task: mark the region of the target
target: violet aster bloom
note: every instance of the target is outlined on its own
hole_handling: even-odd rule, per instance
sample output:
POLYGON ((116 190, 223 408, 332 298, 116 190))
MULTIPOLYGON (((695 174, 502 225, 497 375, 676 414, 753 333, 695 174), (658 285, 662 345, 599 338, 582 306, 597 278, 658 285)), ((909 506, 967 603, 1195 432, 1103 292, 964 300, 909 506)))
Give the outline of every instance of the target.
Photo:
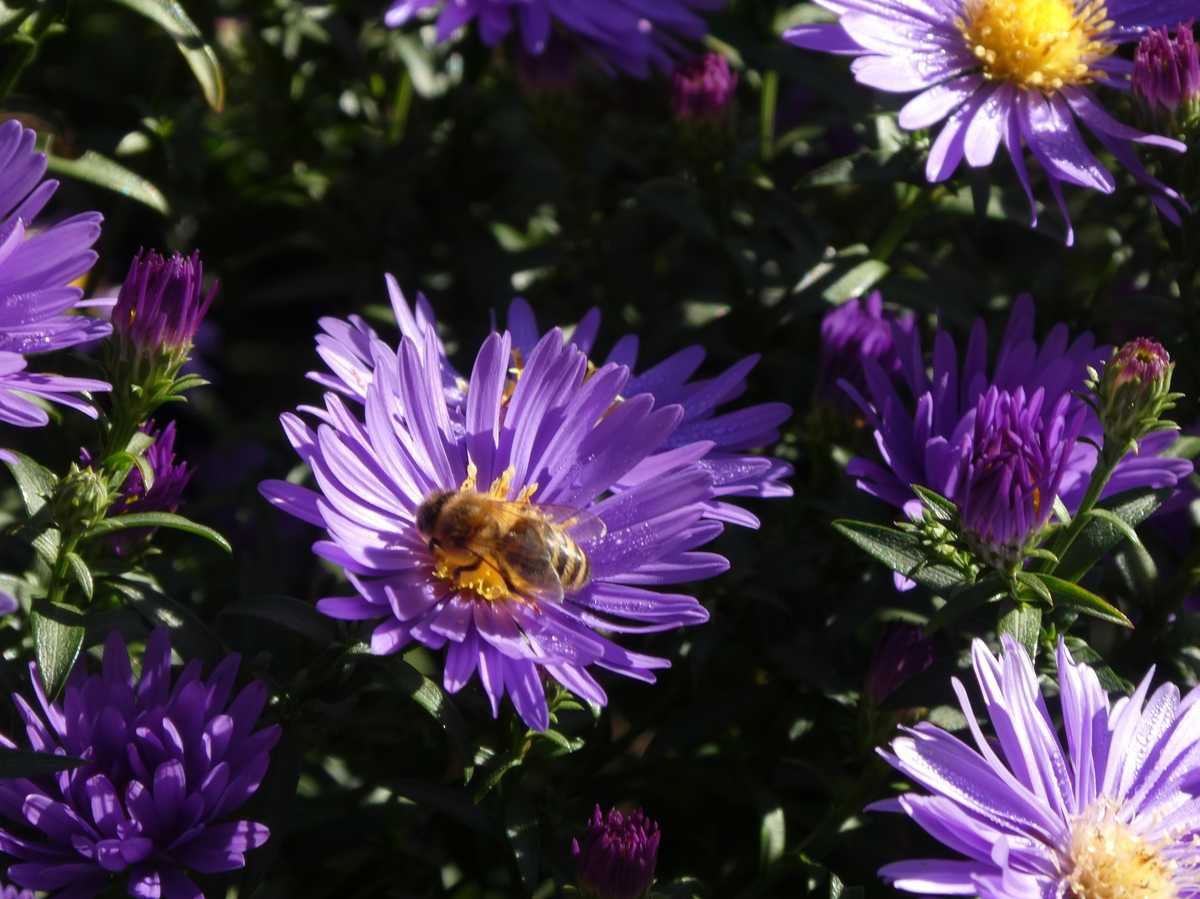
POLYGON ((899 325, 907 334, 915 326, 911 312, 898 318, 884 312, 882 294, 875 290, 865 298, 846 301, 827 313, 822 320, 820 331, 821 341, 817 394, 820 399, 840 407, 852 405, 845 391, 837 385, 844 379, 861 391, 867 389, 862 363, 865 358, 874 359, 886 373, 893 376, 899 374, 901 366, 893 338, 893 327, 899 325))
POLYGON ((555 27, 563 30, 592 50, 604 62, 637 77, 647 77, 652 67, 669 71, 672 56, 678 52, 681 40, 697 40, 707 31, 701 12, 719 9, 726 0, 448 0, 393 0, 383 19, 391 27, 403 26, 425 10, 441 9, 437 19, 437 37, 444 42, 458 29, 474 21, 485 44, 492 47, 504 40, 516 24, 526 53, 544 53, 555 27))
POLYGON ((82 290, 70 282, 89 271, 97 257, 91 247, 99 236, 102 217, 94 212, 76 215, 47 227, 35 221, 57 189, 57 180, 42 180, 47 167, 46 155, 35 150, 36 134, 13 119, 0 124, 0 421, 23 427, 43 426, 50 421, 46 411, 30 398, 54 401, 96 418, 95 409, 78 393, 110 389, 102 381, 28 372, 26 355, 63 349, 105 337, 112 331, 108 323, 74 312, 95 303, 82 300, 82 290))
POLYGON ((22 889, 9 885, 0 885, 0 899, 36 899, 35 893, 31 890, 22 889))
POLYGON ((711 475, 699 462, 708 444, 666 448, 685 411, 627 391, 629 369, 613 363, 591 371, 585 354, 555 329, 543 338, 513 374, 513 336, 492 333, 474 362, 461 418, 447 406, 441 369, 422 361, 438 357, 429 331, 424 352, 406 336, 395 353, 377 339, 370 344, 375 369, 365 397, 365 421, 356 417, 336 393, 327 393, 316 431, 291 413, 282 417, 288 438, 315 475, 319 493, 281 481, 266 481, 260 489, 270 502, 329 533, 313 551, 343 568, 358 594, 324 599, 317 606, 328 616, 349 620, 385 620, 372 631, 371 648, 377 654, 394 653, 414 641, 446 652, 443 682, 449 692, 459 691, 477 671, 495 714, 506 692, 527 724, 542 730, 550 723, 541 677, 546 674, 586 700, 604 706, 607 695, 588 670, 593 665, 650 683, 668 660, 626 651, 602 633, 651 633, 704 622, 708 612, 690 596, 657 592, 653 587, 703 579, 728 569, 725 558, 697 550, 721 532, 721 523, 704 519, 713 491, 711 475), (573 569, 560 598, 515 582, 493 556, 451 547, 438 543, 416 516, 423 503, 443 492, 517 504, 524 517, 544 521, 556 507, 580 510, 589 534, 566 528, 588 564, 573 569))
POLYGON ((1151 30, 1142 38, 1136 50, 1132 82, 1133 94, 1152 110, 1158 108, 1169 114, 1175 112, 1182 104, 1200 102, 1200 58, 1195 41, 1192 21, 1179 24, 1173 41, 1166 27, 1151 30))
MULTIPOLYGON (((174 453, 176 430, 173 421, 159 432, 148 422, 141 430, 156 439, 144 455, 154 475, 153 483, 147 491, 140 467, 132 468, 121 488, 119 497, 110 509, 109 515, 118 515, 149 512, 174 512, 178 509, 183 492, 191 478, 192 472, 186 462, 176 460, 174 453)), ((122 555, 134 550, 152 533, 152 529, 134 529, 111 535, 116 551, 122 555)))
POLYGON ((572 839, 572 853, 577 863, 577 884, 590 899, 641 899, 653 882, 661 834, 657 825, 640 810, 625 815, 613 807, 606 817, 597 804, 589 821, 583 839, 572 839))
POLYGON ((974 746, 927 722, 906 729, 881 756, 930 794, 912 793, 874 806, 874 810, 902 812, 962 859, 913 859, 884 866, 879 875, 898 889, 919 894, 977 896, 981 899, 1047 899, 1053 897, 1184 899, 1200 892, 1200 808, 1194 793, 1200 782, 1200 707, 1195 690, 1184 697, 1168 682, 1150 694, 1152 668, 1132 695, 1111 704, 1092 668, 1074 661, 1061 641, 1056 655, 1065 746, 1055 727, 1028 654, 1007 636, 999 659, 979 640, 973 646, 974 671, 996 738, 984 736, 964 686, 953 680, 974 746))
POLYGON ((1073 231, 1062 196, 1063 182, 1111 194, 1117 182, 1082 138, 1075 120, 1082 122, 1100 144, 1149 189, 1157 207, 1176 224, 1181 219, 1173 204, 1187 208, 1179 194, 1148 174, 1133 150, 1138 143, 1184 152, 1186 146, 1170 138, 1144 133, 1115 120, 1097 98, 1093 85, 1128 90, 1132 64, 1117 54, 1121 43, 1138 40, 1149 28, 1177 23, 1196 8, 1194 0, 1088 0, 857 0, 818 0, 839 18, 837 23, 804 25, 787 31, 785 38, 796 46, 856 56, 852 68, 857 82, 883 91, 918 94, 900 110, 899 125, 910 130, 929 128, 947 119, 929 150, 925 175, 931 183, 950 178, 964 158, 971 167, 989 166, 1002 144, 1027 195, 1036 225, 1037 213, 1025 159, 1027 149, 1046 174, 1052 192, 1067 221, 1067 244, 1073 243, 1073 231))
POLYGON ((162 349, 172 353, 186 353, 218 290, 215 283, 206 294, 203 289, 203 268, 198 251, 185 258, 176 252, 170 259, 151 251, 139 253, 132 261, 113 311, 112 320, 119 339, 141 352, 156 352, 162 349))
POLYGON ((710 52, 683 62, 672 72, 672 104, 676 117, 682 120, 710 120, 721 116, 734 97, 738 80, 738 74, 731 70, 725 55, 710 52))
MULTIPOLYGON (((1073 514, 1078 508, 1097 460, 1095 444, 1102 441, 1104 427, 1080 395, 1090 365, 1098 369, 1110 354, 1087 333, 1071 341, 1065 324, 1054 327, 1040 347, 1034 338, 1034 304, 1026 295, 1014 304, 995 367, 988 369, 986 326, 977 319, 961 363, 952 336, 940 329, 935 338, 931 376, 926 369, 919 334, 898 328, 893 331, 902 365, 900 377, 890 376, 876 360, 864 359, 863 368, 868 387, 865 393, 842 381, 872 426, 884 464, 859 457, 846 466, 859 488, 915 515, 921 509, 910 485, 927 486, 955 502, 981 538, 993 537, 1005 545, 1012 535, 1044 523, 1057 495, 1073 514), (914 401, 901 398, 900 381, 914 401), (993 474, 991 462, 1002 463, 993 474)), ((1176 439, 1172 432, 1158 432, 1142 440, 1139 453, 1120 461, 1101 497, 1140 487, 1169 488, 1192 472, 1192 462, 1160 455, 1176 439)))
POLYGON ((254 821, 230 819, 232 814, 256 791, 268 767, 269 752, 279 738, 278 726, 253 731, 268 695, 260 683, 249 684, 230 700, 239 663, 236 655, 228 657, 203 680, 199 662, 192 662, 173 680, 168 632, 159 628, 148 638, 139 679, 134 679, 126 645, 116 631, 105 642, 101 674, 88 676, 77 665, 60 702, 50 703, 35 665, 30 668, 37 709, 18 694, 12 697, 23 720, 29 749, 85 759, 85 764, 52 777, 0 780, 0 817, 13 824, 0 828, 0 851, 18 860, 8 867, 7 878, 26 888, 51 892, 56 899, 90 899, 118 885, 140 899, 198 899, 202 894, 188 872, 216 873, 245 867, 245 853, 267 841, 267 827, 254 821))

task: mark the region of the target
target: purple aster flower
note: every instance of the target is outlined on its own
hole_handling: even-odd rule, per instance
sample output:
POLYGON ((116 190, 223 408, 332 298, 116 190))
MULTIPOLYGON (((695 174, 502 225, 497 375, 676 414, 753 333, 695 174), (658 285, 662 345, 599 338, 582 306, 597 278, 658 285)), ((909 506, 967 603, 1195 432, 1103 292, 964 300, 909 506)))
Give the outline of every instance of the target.
POLYGON ((1167 28, 1151 29, 1141 40, 1136 50, 1132 82, 1133 93, 1151 110, 1158 108, 1169 114, 1174 113, 1182 104, 1200 102, 1200 58, 1195 41, 1192 21, 1179 24, 1173 42, 1167 28))
POLYGON ((737 73, 731 70, 725 55, 710 52, 683 62, 672 72, 672 104, 676 117, 681 120, 712 120, 721 116, 727 108, 735 95, 738 78, 737 73))
POLYGON ((883 311, 882 293, 874 291, 864 299, 854 299, 843 303, 825 315, 820 327, 821 345, 818 380, 816 391, 821 400, 840 407, 852 406, 845 391, 837 385, 844 379, 861 391, 867 389, 862 363, 865 358, 874 359, 888 375, 899 375, 901 365, 893 338, 893 327, 898 326, 908 334, 915 325, 911 312, 897 318, 883 311))
POLYGON ((278 480, 261 485, 267 499, 295 516, 326 529, 329 538, 314 545, 316 554, 342 567, 358 594, 320 600, 321 612, 345 620, 385 620, 372 631, 371 648, 377 654, 393 653, 414 641, 446 652, 443 683, 455 693, 477 672, 496 715, 505 692, 529 726, 544 730, 550 722, 541 677, 543 673, 598 706, 607 703, 604 691, 588 670, 593 665, 650 683, 668 660, 626 651, 603 634, 656 632, 705 621, 708 613, 692 598, 651 588, 714 576, 729 567, 725 558, 697 550, 723 530, 720 522, 704 519, 713 491, 710 471, 699 463, 710 444, 668 445, 685 415, 683 409, 628 390, 629 369, 613 362, 592 371, 584 353, 555 329, 538 342, 515 377, 511 372, 515 337, 493 333, 484 343, 471 370, 464 413, 456 416, 447 404, 442 371, 432 331, 425 331, 425 349, 406 336, 395 353, 380 341, 372 341, 373 375, 365 397, 365 421, 355 416, 336 392, 327 393, 316 431, 291 413, 282 417, 288 438, 316 477, 319 493, 278 480), (515 533, 531 533, 528 524, 492 535, 491 544, 434 539, 437 501, 463 495, 491 510, 482 520, 491 521, 500 503, 519 521, 535 523, 523 557, 544 564, 515 579, 507 551, 515 533), (567 543, 555 537, 553 556, 536 533, 564 507, 586 534, 564 520, 559 531, 571 538, 570 568, 562 560, 567 543), (544 567, 557 564, 563 575, 548 585, 544 567))
POLYGON ((198 251, 188 258, 176 253, 168 259, 151 250, 134 256, 111 317, 118 337, 136 351, 153 353, 163 350, 173 354, 186 353, 190 348, 197 331, 217 292, 217 285, 213 285, 205 295, 203 288, 203 269, 198 251))
MULTIPOLYGON (((191 478, 192 472, 187 463, 176 460, 174 450, 176 431, 173 421, 160 431, 155 429, 152 422, 145 424, 140 430, 155 439, 144 455, 153 473, 153 483, 147 491, 141 469, 135 466, 130 470, 116 500, 109 509, 109 516, 150 512, 175 512, 179 507, 183 492, 191 478)), ((118 555, 126 555, 137 549, 154 533, 153 528, 139 529, 118 532, 109 538, 118 555)))
MULTIPOLYGON (((858 457, 846 467, 861 489, 916 516, 921 508, 910 485, 927 486, 955 502, 975 536, 997 551, 1044 523, 1057 495, 1072 514, 1078 509, 1097 461, 1096 445, 1103 440, 1103 425, 1080 395, 1090 365, 1098 368, 1110 353, 1087 333, 1071 341, 1065 324, 1054 327, 1040 347, 1034 338, 1033 299, 1023 295, 1013 307, 995 366, 988 372, 986 326, 976 320, 961 365, 953 338, 943 329, 935 337, 931 376, 927 369, 917 331, 892 330, 902 365, 897 379, 870 357, 862 362, 868 389, 864 395, 846 380, 842 382, 872 426, 884 464, 858 457), (900 381, 914 401, 902 399, 900 381)), ((1139 453, 1121 459, 1101 498, 1134 488, 1173 486, 1192 471, 1191 461, 1160 456, 1176 438, 1172 432, 1158 432, 1141 441, 1139 453)))
POLYGON ((36 220, 57 189, 57 180, 42 180, 47 167, 46 155, 35 150, 36 134, 13 119, 0 124, 0 421, 27 428, 46 425, 50 417, 31 397, 54 401, 96 418, 96 410, 79 392, 109 390, 109 385, 101 381, 27 372, 27 355, 63 349, 105 337, 112 331, 108 323, 74 312, 97 303, 82 300, 82 290, 70 282, 89 271, 97 257, 91 247, 99 236, 102 217, 97 212, 76 215, 52 225, 37 225, 36 220))
POLYGON ((9 885, 0 885, 0 899, 36 899, 35 893, 31 890, 22 889, 9 885))
POLYGON ((707 27, 700 13, 721 8, 726 0, 450 0, 393 0, 383 19, 391 27, 403 26, 424 10, 441 9, 437 19, 438 40, 447 40, 456 30, 475 20, 484 43, 492 47, 504 40, 517 24, 525 51, 534 55, 544 53, 555 26, 572 35, 606 63, 637 77, 647 77, 652 67, 668 72, 672 57, 680 51, 680 41, 703 38, 707 27))
POLYGON ((641 899, 653 882, 661 834, 657 825, 640 810, 625 815, 613 807, 605 817, 598 804, 589 821, 582 842, 578 839, 572 839, 572 853, 577 863, 577 884, 586 896, 596 899, 641 899))
POLYGON ((1173 204, 1187 208, 1179 194, 1148 174, 1133 151, 1136 142, 1183 152, 1186 146, 1169 138, 1141 132, 1114 119, 1097 98, 1093 85, 1128 90, 1133 64, 1117 54, 1120 44, 1137 40, 1152 27, 1176 23, 1195 10, 1195 0, 1017 0, 819 0, 838 17, 838 23, 804 25, 789 30, 784 38, 800 47, 856 56, 852 68, 857 82, 883 91, 918 94, 900 110, 899 125, 910 130, 929 128, 949 117, 930 147, 925 174, 931 183, 948 179, 964 159, 974 168, 990 165, 1002 144, 1029 199, 1035 225, 1037 213, 1025 160, 1027 149, 1044 170, 1051 190, 1068 223, 1067 244, 1073 243, 1073 231, 1062 195, 1063 182, 1110 193, 1116 188, 1115 179, 1089 148, 1076 124, 1080 120, 1098 141, 1147 188, 1159 209, 1176 224, 1181 219, 1173 204))
POLYGON ((114 631, 105 643, 101 674, 86 676, 78 665, 67 684, 62 702, 50 703, 35 665, 31 665, 31 681, 40 712, 18 694, 12 697, 23 720, 29 749, 85 759, 84 765, 50 777, 0 780, 0 817, 13 823, 0 829, 0 851, 18 860, 8 867, 7 878, 24 887, 51 892, 56 899, 90 899, 118 884, 140 899, 203 899, 189 872, 214 873, 244 868, 246 852, 264 844, 269 832, 263 824, 229 817, 256 791, 266 771, 270 750, 279 738, 278 726, 253 731, 268 695, 259 682, 246 686, 230 701, 239 662, 237 655, 226 658, 203 680, 199 662, 191 662, 172 680, 168 632, 160 628, 148 637, 140 677, 135 680, 124 640, 114 631))
POLYGON ((1065 746, 1052 721, 1030 658, 1021 646, 1005 636, 1003 656, 996 658, 980 640, 973 644, 974 671, 996 739, 985 738, 965 688, 957 679, 952 680, 975 745, 971 746, 928 722, 906 729, 881 756, 930 794, 912 793, 874 806, 874 810, 906 813, 933 838, 964 858, 907 860, 884 866, 879 875, 898 889, 925 895, 979 896, 983 899, 1048 899, 1054 897, 1184 899, 1200 892, 1200 806, 1194 792, 1200 783, 1200 707, 1195 690, 1184 697, 1168 682, 1150 694, 1152 668, 1132 695, 1111 704, 1092 668, 1074 662, 1061 641, 1056 655, 1065 746))
MULTIPOLYGON (((713 379, 691 380, 706 355, 700 346, 689 347, 632 377, 622 395, 650 393, 658 406, 679 405, 685 410, 682 424, 667 440, 666 450, 674 450, 688 443, 707 442, 711 445, 701 464, 711 472, 717 496, 789 497, 793 490, 783 481, 793 473, 788 463, 748 452, 778 441, 778 426, 792 414, 789 405, 778 403, 765 403, 716 414, 717 407, 736 399, 746 390, 746 378, 759 360, 757 356, 747 357, 713 379)), ((362 402, 374 368, 370 347, 377 334, 355 315, 348 321, 326 317, 319 322, 324 332, 317 337, 318 352, 331 371, 309 373, 309 377, 323 386, 362 402)), ((466 411, 466 381, 451 365, 437 331, 432 308, 422 295, 411 309, 395 281, 387 275, 388 290, 401 334, 416 345, 423 365, 439 371, 449 417, 460 422, 466 411)), ((530 305, 519 298, 508 309, 508 324, 513 336, 513 371, 517 371, 542 336, 530 305)), ((573 329, 571 343, 590 356, 600 323, 600 312, 593 308, 573 329)), ((755 528, 759 520, 750 512, 718 499, 709 504, 711 518, 755 528)), ((633 368, 637 361, 638 338, 627 334, 615 343, 605 361, 633 368)))
POLYGON ((867 674, 864 691, 866 696, 877 706, 910 678, 927 670, 934 661, 933 642, 925 636, 923 629, 913 625, 894 623, 887 627, 875 650, 867 674))

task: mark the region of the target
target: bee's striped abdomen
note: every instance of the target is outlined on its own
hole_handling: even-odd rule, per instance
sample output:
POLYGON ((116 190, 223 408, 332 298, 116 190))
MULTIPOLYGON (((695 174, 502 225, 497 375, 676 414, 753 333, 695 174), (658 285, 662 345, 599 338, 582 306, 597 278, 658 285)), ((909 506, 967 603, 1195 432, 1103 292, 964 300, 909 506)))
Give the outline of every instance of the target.
POLYGON ((559 578, 564 593, 577 592, 587 585, 590 579, 590 565, 585 554, 569 536, 560 531, 554 531, 554 537, 550 542, 551 564, 559 578))

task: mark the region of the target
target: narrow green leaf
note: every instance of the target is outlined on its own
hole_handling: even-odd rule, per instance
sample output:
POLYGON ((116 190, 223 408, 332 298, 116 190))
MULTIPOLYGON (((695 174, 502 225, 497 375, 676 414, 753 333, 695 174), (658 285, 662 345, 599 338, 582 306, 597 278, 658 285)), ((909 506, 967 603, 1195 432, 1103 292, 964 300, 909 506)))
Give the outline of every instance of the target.
POLYGON ((86 763, 86 760, 69 756, 37 752, 0 747, 0 778, 34 778, 77 767, 86 763))
POLYGON ((386 662, 402 692, 424 709, 446 732, 456 751, 464 760, 468 758, 466 727, 460 714, 450 699, 438 684, 426 677, 410 664, 401 659, 386 662))
POLYGON ((867 259, 852 268, 827 287, 822 293, 823 298, 830 301, 839 302, 863 295, 890 271, 890 267, 886 262, 876 259, 867 259))
POLYGON ((833 527, 869 554, 890 568, 934 590, 950 590, 964 582, 963 574, 950 566, 938 563, 928 564, 925 549, 915 535, 877 524, 842 519, 833 522, 833 527))
POLYGON ((114 0, 153 21, 165 30, 176 43, 200 85, 209 106, 218 113, 222 110, 225 102, 225 87, 222 69, 214 51, 206 42, 203 35, 176 0, 114 0))
POLYGON ((102 187, 149 206, 164 215, 169 215, 170 208, 166 198, 150 181, 101 154, 88 150, 77 158, 71 159, 62 156, 48 155, 48 170, 54 174, 73 178, 102 187))
POLYGON ((216 544, 227 552, 232 554, 232 547, 224 537, 217 531, 178 514, 163 512, 150 512, 123 515, 102 520, 92 527, 86 534, 84 539, 94 539, 120 530, 163 527, 184 531, 204 538, 216 544))
POLYGON ((1060 606, 1074 609, 1082 614, 1086 614, 1128 628, 1133 628, 1132 622, 1117 608, 1099 596, 1076 584, 1052 575, 1039 573, 1034 576, 1045 585, 1053 596, 1056 604, 1060 606))
POLYGON ((946 522, 954 520, 958 513, 956 505, 950 500, 935 491, 913 483, 912 488, 927 508, 931 510, 939 521, 946 522))
POLYGON ((35 655, 45 690, 51 701, 58 696, 82 648, 85 634, 84 619, 79 610, 69 606, 44 602, 34 609, 31 615, 31 629, 34 643, 35 655))
POLYGON ((94 583, 92 574, 85 561, 76 552, 72 552, 67 555, 68 563, 76 580, 89 600, 94 596, 94 583))
MULTIPOLYGON (((173 647, 185 658, 198 658, 213 664, 227 655, 227 650, 215 633, 187 604, 177 601, 166 595, 151 576, 139 573, 133 573, 102 581, 103 586, 110 589, 150 627, 164 626, 171 631, 173 647)), ((96 634, 98 638, 103 639, 103 634, 96 634)))
POLYGON ((291 597, 279 595, 265 595, 245 599, 223 609, 220 616, 243 616, 270 621, 307 638, 320 645, 327 645, 333 642, 337 636, 336 627, 331 619, 317 611, 314 606, 291 597))
POLYGON ((778 805, 764 812, 760 822, 760 868, 767 868, 782 856, 786 846, 786 819, 783 807, 778 805))
POLYGON ((6 462, 15 479, 27 512, 30 517, 37 515, 53 497, 57 486, 57 478, 55 474, 26 455, 13 451, 9 451, 16 461, 6 462))
MULTIPOLYGON (((1126 531, 1114 525, 1111 518, 1104 516, 1094 516, 1089 519, 1055 571, 1055 576, 1064 580, 1076 582, 1100 559, 1107 555, 1126 538, 1126 531)), ((1130 528, 1135 528, 1158 509, 1173 492, 1173 488, 1153 489, 1146 488, 1122 493, 1106 501, 1102 507, 1123 522, 1130 528)))
MULTIPOLYGON (((1016 574, 1015 578, 1017 583, 1033 593, 1041 601, 1047 605, 1053 605, 1054 602, 1052 593, 1047 586, 1030 572, 1021 571, 1016 574)), ((1026 599, 1023 595, 1021 598, 1026 599)))
POLYGON ((1042 617, 1042 613, 1039 607, 1023 603, 1019 603, 1001 618, 997 628, 998 634, 1010 636, 1024 647, 1032 658, 1036 658, 1037 649, 1042 617))
POLYGON ((1089 519, 1098 518, 1108 523, 1120 533, 1125 539, 1137 546, 1142 544, 1136 532, 1132 527, 1117 515, 1107 509, 1100 507, 1095 507, 1088 512, 1089 519))

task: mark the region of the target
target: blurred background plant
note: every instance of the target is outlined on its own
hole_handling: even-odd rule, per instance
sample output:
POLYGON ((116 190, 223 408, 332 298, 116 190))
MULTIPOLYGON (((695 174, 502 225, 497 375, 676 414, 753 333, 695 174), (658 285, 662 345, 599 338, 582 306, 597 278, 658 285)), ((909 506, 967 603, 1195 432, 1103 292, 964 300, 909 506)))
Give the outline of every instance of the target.
MULTIPOLYGON (((429 20, 385 28, 382 0, 186 0, 126 0, 86 4, 9 0, 0 5, 0 115, 35 127, 61 185, 49 217, 99 209, 105 219, 86 293, 114 297, 141 247, 202 254, 222 292, 195 336, 186 368, 212 384, 165 408, 174 422, 162 472, 114 460, 106 501, 129 504, 135 478, 174 479, 170 505, 225 536, 235 551, 168 529, 124 562, 138 573, 110 602, 97 593, 81 644, 96 647, 112 625, 138 641, 152 625, 167 624, 179 656, 214 662, 233 649, 273 693, 267 716, 284 727, 267 782, 246 808, 273 833, 242 873, 218 877, 211 894, 267 897, 549 896, 575 875, 570 840, 583 837, 595 804, 643 809, 659 825, 656 890, 667 896, 885 896, 873 872, 890 859, 921 855, 925 840, 892 816, 862 816, 863 805, 887 795, 895 777, 873 753, 897 721, 925 717, 952 731, 964 726, 946 675, 964 666, 968 635, 996 633, 996 609, 978 606, 924 640, 895 637, 898 627, 926 624, 947 590, 925 584, 905 593, 829 526, 835 517, 889 524, 897 515, 840 474, 851 456, 874 452, 870 427, 831 382, 850 373, 822 371, 821 320, 837 306, 879 288, 889 316, 904 311, 927 338, 937 321, 963 345, 974 318, 990 322, 994 352, 1016 296, 1036 296, 1040 334, 1059 322, 1111 345, 1150 336, 1169 351, 1180 401, 1170 415, 1190 433, 1200 381, 1200 279, 1195 218, 1173 229, 1139 191, 1067 191, 1077 241, 1069 250, 1053 214, 1031 230, 1025 193, 1003 167, 963 171, 940 186, 924 182, 928 134, 900 131, 896 103, 856 86, 841 60, 785 46, 783 30, 824 16, 810 4, 736 0, 709 17, 711 35, 686 50, 722 58, 644 80, 612 76, 568 45, 531 59, 511 39, 489 49, 470 30, 440 44, 429 20), (536 737, 508 718, 493 722, 478 686, 446 698, 437 657, 419 648, 398 659, 372 659, 356 649, 357 630, 316 614, 315 599, 340 592, 339 574, 307 550, 317 532, 272 511, 254 489, 264 477, 302 478, 276 416, 321 394, 303 375, 315 366, 316 319, 360 314, 390 342, 396 340, 383 274, 430 296, 451 355, 464 365, 514 295, 527 297, 543 324, 576 322, 593 305, 605 311, 600 354, 622 333, 638 332, 645 360, 702 343, 709 376, 749 354, 762 354, 743 402, 787 401, 797 410, 772 453, 796 465, 794 500, 749 503, 762 529, 729 528, 717 543, 732 571, 695 589, 713 618, 688 632, 642 637, 638 648, 673 659, 655 687, 608 678, 609 706, 601 716, 565 695, 551 697, 556 729, 536 737)), ((1200 577, 1188 485, 1133 543, 1118 533, 1085 584, 1137 629, 1094 618, 1069 621, 1076 659, 1104 659, 1110 689, 1156 660, 1187 686, 1200 680, 1200 577)), ((65 416, 52 428, 5 436, 5 444, 61 474, 99 437, 94 422, 65 416)), ((23 683, 29 629, 20 613, 0 624, 7 687, 23 683)), ((1174 182, 1195 204, 1200 175, 1192 155, 1170 162, 1174 182)), ((28 544, 6 540, 4 571, 29 571, 28 544)), ((96 484, 80 482, 71 497, 94 528, 96 484)), ((90 376, 101 351, 65 360, 55 370, 90 376)), ((20 491, 11 484, 2 497, 6 523, 22 520, 20 491)), ((1048 618, 1025 642, 1043 645, 1055 635, 1048 618)), ((1194 456, 1200 437, 1183 436, 1172 453, 1194 456)), ((29 577, 7 585, 29 605, 29 577)))

